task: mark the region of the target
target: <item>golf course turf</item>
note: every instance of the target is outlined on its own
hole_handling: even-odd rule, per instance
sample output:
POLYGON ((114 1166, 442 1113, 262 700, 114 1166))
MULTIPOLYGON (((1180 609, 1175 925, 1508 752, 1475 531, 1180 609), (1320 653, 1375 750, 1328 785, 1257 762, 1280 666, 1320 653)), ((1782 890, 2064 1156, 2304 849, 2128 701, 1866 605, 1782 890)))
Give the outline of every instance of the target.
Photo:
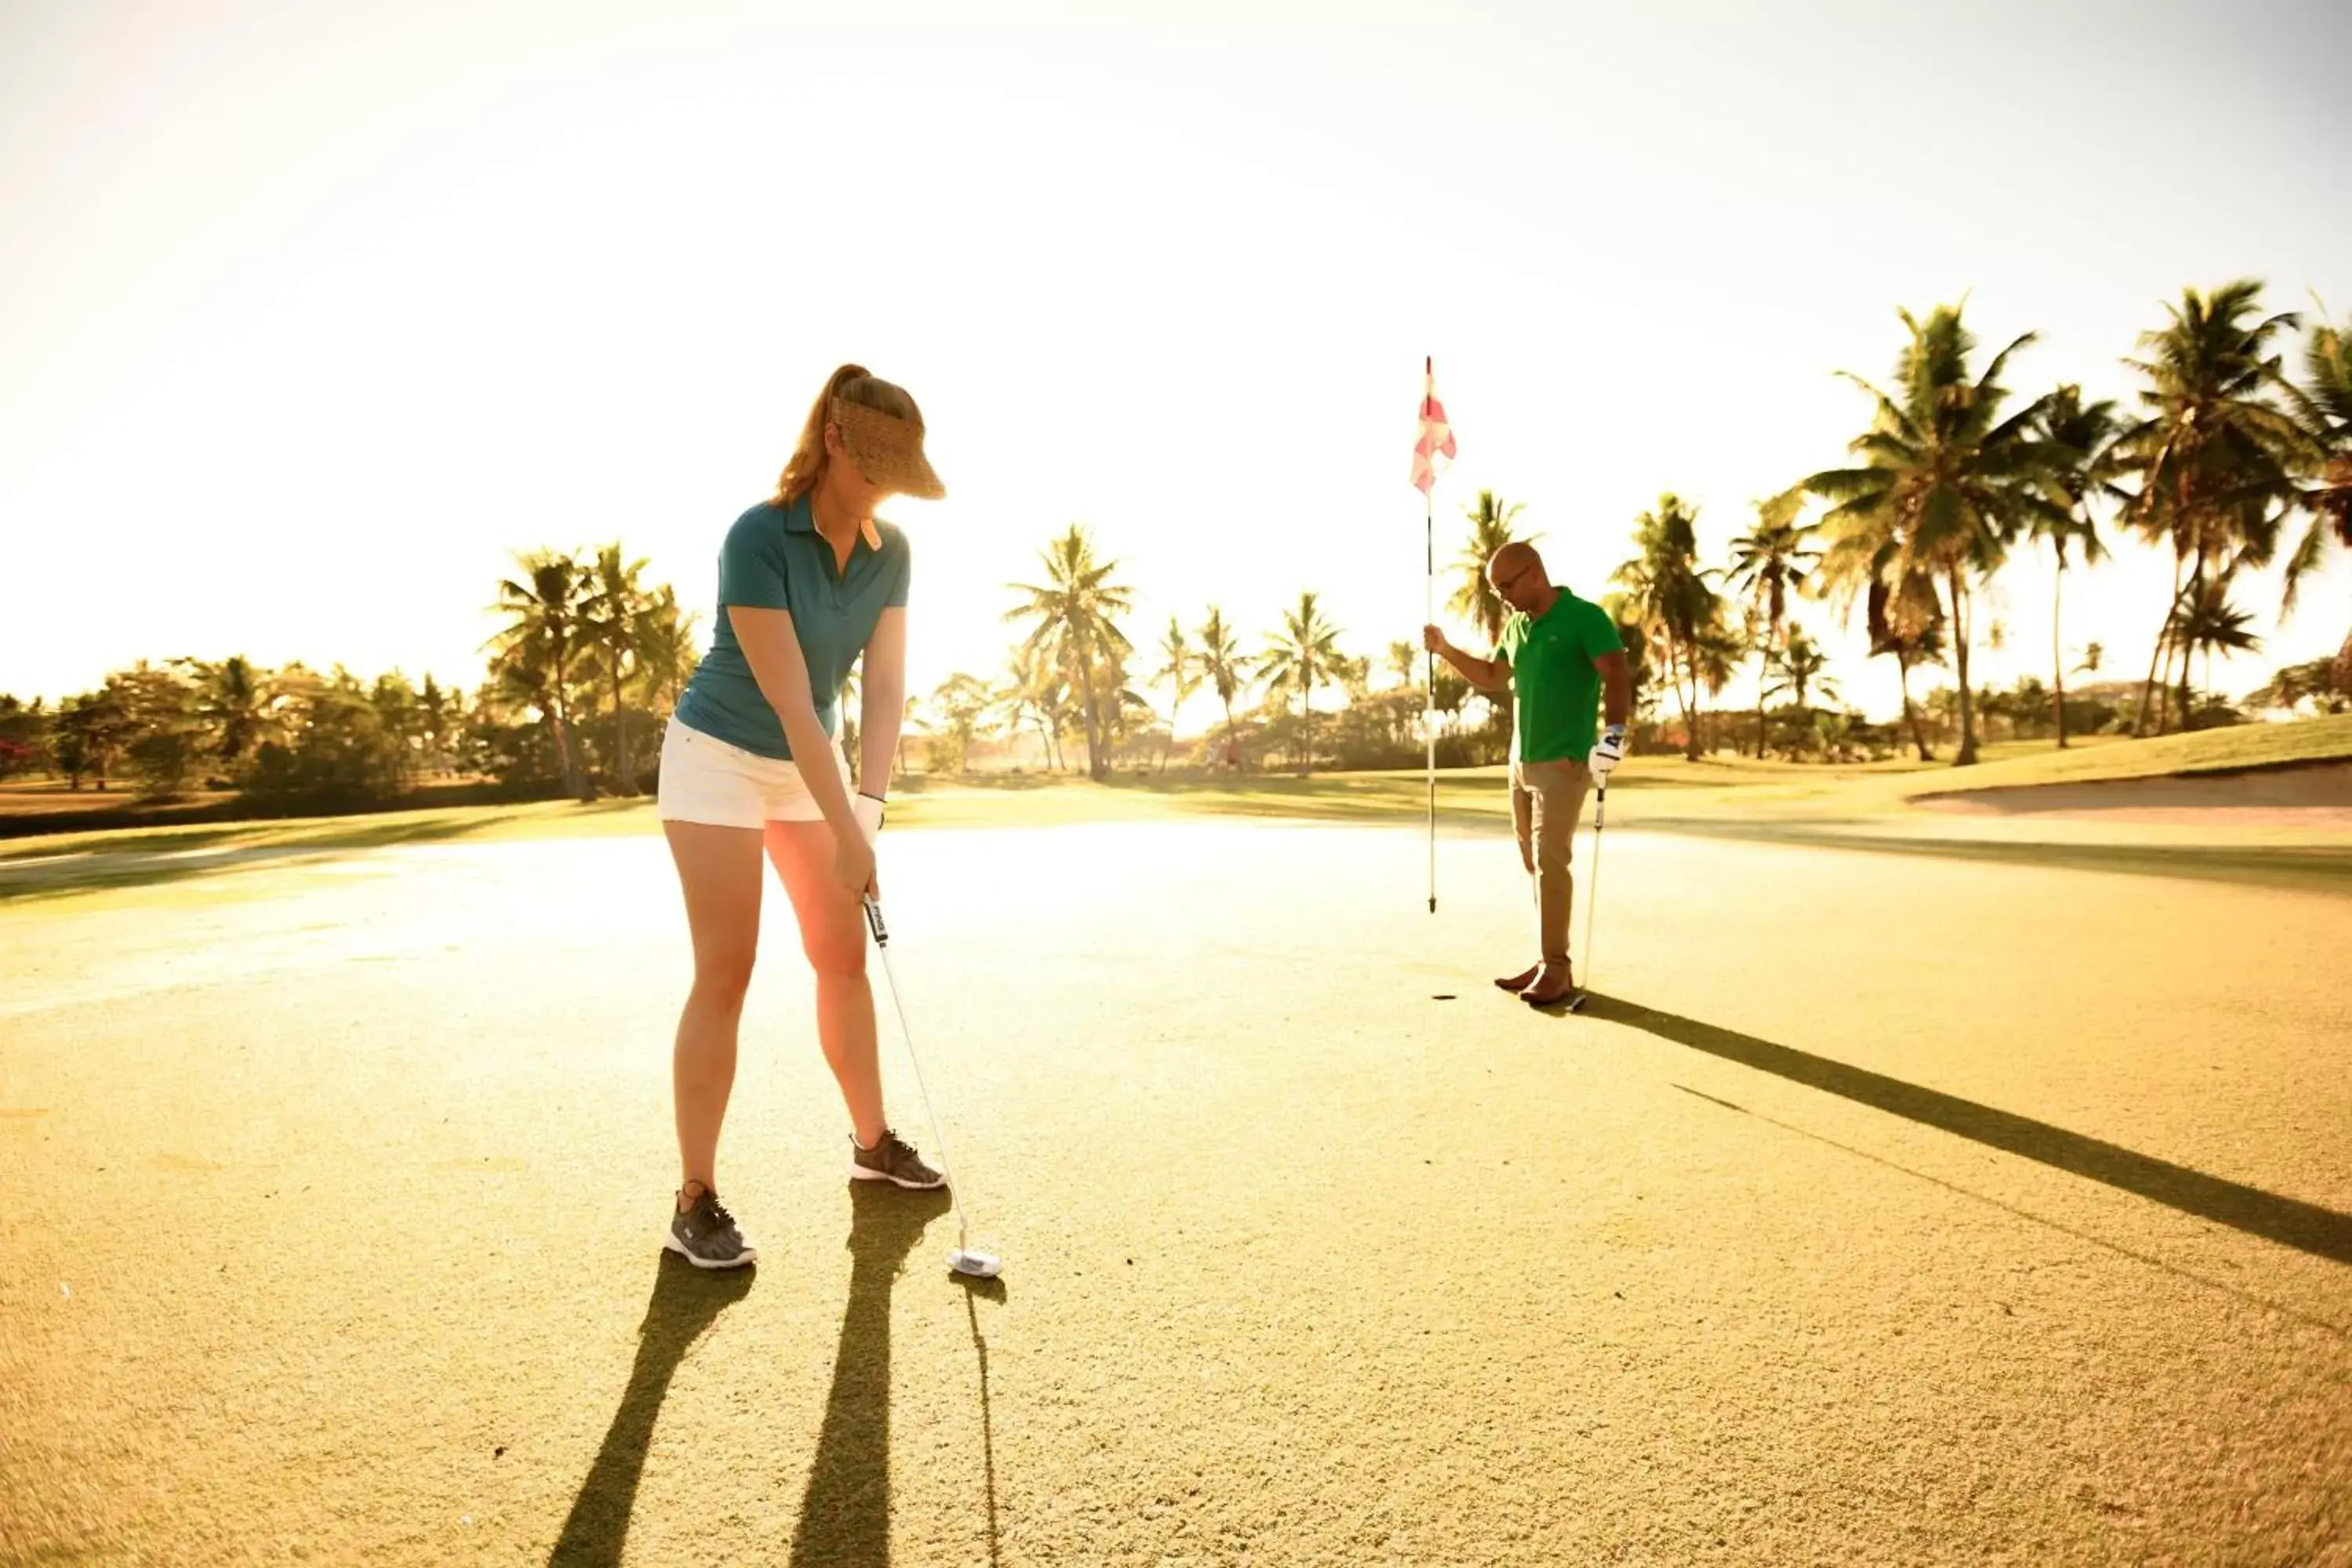
MULTIPOLYGON (((1000 1282, 950 1277, 945 1200, 848 1184, 841 1109, 809 1029, 809 984, 782 898, 771 896, 719 1183, 761 1252, 756 1270, 703 1276, 658 1250, 671 1184, 667 1043, 688 971, 675 882, 644 806, 520 808, 7 844, 0 881, 0 1561, 38 1563, 2144 1563, 2294 1564, 2352 1562, 2352 859, 2340 827, 2118 823, 1909 805, 1952 773, 1780 772, 1694 785, 1677 759, 1642 759, 1612 794, 1590 1009, 1538 1015, 1486 984, 1530 958, 1527 891, 1492 778, 1446 781, 1437 917, 1424 913, 1418 777, 1194 786, 947 785, 908 795, 882 848, 894 952, 980 1245, 1005 1256, 1000 1282)), ((884 1059, 899 1130, 929 1144, 886 1002, 884 1059)), ((1964 782, 2063 783, 2006 762, 1964 782)))

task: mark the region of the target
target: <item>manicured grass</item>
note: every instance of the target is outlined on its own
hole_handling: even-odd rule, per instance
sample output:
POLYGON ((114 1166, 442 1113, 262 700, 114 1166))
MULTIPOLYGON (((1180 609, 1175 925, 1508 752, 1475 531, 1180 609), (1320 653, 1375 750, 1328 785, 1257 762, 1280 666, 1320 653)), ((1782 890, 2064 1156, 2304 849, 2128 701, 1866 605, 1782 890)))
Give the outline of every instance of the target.
MULTIPOLYGON (((1971 770, 1906 760, 1841 767, 1713 755, 1693 763, 1675 755, 1632 758, 1613 780, 1610 819, 1620 826, 1737 826, 1759 831, 1822 823, 1906 818, 1920 797, 1951 793, 2182 773, 2216 773, 2352 757, 2352 715, 2132 742, 2096 736, 2064 752, 2040 742, 1998 744, 1971 770)), ((289 856, 329 856, 390 845, 656 833, 652 800, 444 807, 334 817, 159 826, 37 837, 0 842, 0 897, 151 879, 157 858, 174 858, 192 871, 289 856)), ((902 784, 891 806, 893 828, 1042 827, 1088 823, 1250 817, 1338 822, 1412 822, 1426 809, 1425 778, 1417 770, 1314 775, 1120 776, 1101 784, 1066 775, 1004 774, 941 781, 919 776, 902 784)), ((1508 819, 1503 768, 1444 771, 1435 791, 1439 820, 1447 828, 1490 826, 1508 819)))
MULTIPOLYGON (((2352 1161, 2340 956, 2352 943, 2352 903, 2223 885, 1636 834, 1610 847, 1592 1007, 1554 1017, 1494 993, 1485 977, 1530 955, 1526 881, 1498 836, 1444 845, 1442 909, 1425 914, 1413 834, 1198 818, 1069 830, 908 833, 892 863, 896 963, 978 1243, 1006 1258, 1006 1279, 971 1289, 944 1268, 958 1228, 944 1199, 845 1181, 840 1100, 812 1032, 809 973, 777 903, 751 988, 719 1179, 762 1250, 757 1268, 714 1279, 662 1258, 656 1232, 675 1176, 670 1042, 692 969, 674 877, 646 837, 352 857, 0 913, 0 1563, 2332 1563, 2352 1527, 2352 1161)), ((886 1006, 884 1067, 899 1127, 935 1147, 886 1006)), ((1158 807, 1182 793, 1057 787, 995 795, 1158 807)))

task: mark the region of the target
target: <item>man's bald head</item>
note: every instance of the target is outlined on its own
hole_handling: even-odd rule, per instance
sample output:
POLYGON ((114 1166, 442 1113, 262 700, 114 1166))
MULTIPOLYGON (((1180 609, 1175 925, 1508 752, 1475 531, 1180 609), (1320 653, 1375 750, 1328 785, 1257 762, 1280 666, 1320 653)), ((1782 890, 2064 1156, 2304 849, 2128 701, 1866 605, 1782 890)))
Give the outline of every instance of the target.
POLYGON ((1514 540, 1496 551, 1487 563, 1486 577, 1497 593, 1513 609, 1530 614, 1541 614, 1556 595, 1539 554, 1530 543, 1514 540))

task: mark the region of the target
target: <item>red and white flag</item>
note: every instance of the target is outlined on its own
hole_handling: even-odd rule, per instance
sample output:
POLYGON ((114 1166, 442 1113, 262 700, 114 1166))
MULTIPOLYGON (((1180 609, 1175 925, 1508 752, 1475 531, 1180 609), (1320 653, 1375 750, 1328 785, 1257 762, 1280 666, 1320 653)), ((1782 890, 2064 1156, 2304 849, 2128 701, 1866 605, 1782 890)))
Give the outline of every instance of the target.
POLYGON ((1449 462, 1456 456, 1456 444, 1444 410, 1434 391, 1433 359, 1425 359, 1424 395, 1421 404, 1418 436, 1412 458, 1412 483, 1426 496, 1433 490, 1442 463, 1449 462))

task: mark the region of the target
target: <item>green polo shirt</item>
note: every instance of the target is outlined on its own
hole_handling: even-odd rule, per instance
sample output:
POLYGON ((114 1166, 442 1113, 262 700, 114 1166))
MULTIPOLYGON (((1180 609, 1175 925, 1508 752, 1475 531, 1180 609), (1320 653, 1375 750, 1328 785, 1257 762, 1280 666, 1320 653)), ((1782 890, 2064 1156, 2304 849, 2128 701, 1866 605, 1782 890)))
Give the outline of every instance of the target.
POLYGON ((1615 624, 1605 609, 1561 589, 1552 605, 1538 618, 1515 611, 1505 623, 1494 658, 1512 668, 1519 761, 1587 760, 1597 737, 1601 679, 1595 660, 1624 647, 1615 624))
POLYGON ((844 683, 872 636, 883 609, 908 604, 911 548, 898 527, 877 521, 877 550, 860 534, 845 567, 836 571, 835 550, 816 530, 807 497, 788 505, 768 500, 743 513, 728 532, 719 557, 719 605, 711 647, 697 668, 677 708, 677 719, 694 730, 761 756, 788 761, 792 753, 780 719, 761 690, 736 637, 728 611, 730 605, 788 611, 809 673, 816 712, 828 736, 837 734, 839 698, 844 683))

